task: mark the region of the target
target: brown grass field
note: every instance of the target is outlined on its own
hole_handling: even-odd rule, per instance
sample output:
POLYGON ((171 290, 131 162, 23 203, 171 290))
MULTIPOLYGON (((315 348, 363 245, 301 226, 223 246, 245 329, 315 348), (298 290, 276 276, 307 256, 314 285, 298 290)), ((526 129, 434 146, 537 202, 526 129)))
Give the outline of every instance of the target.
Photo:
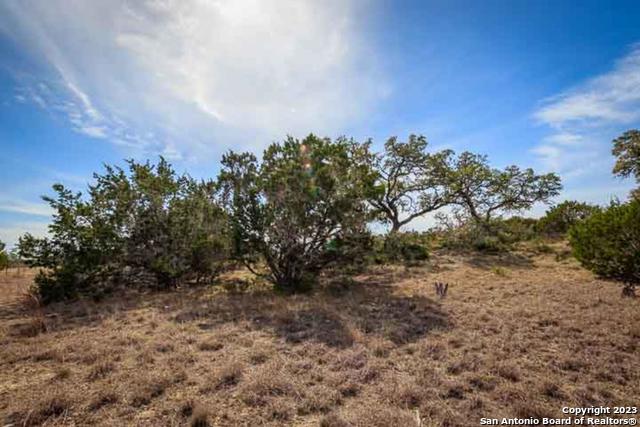
POLYGON ((481 417, 562 417, 562 406, 637 406, 640 393, 640 300, 621 299, 619 284, 598 280, 567 256, 561 242, 542 253, 523 250, 508 256, 475 256, 436 252, 429 263, 415 267, 374 267, 351 279, 323 277, 323 287, 311 295, 280 296, 249 280, 244 272, 225 273, 218 286, 184 288, 172 293, 128 293, 101 302, 81 301, 39 309, 22 297, 35 273, 11 271, 0 275, 0 420, 9 425, 263 426, 268 425, 326 426, 475 426, 481 417), (449 293, 442 301, 436 297, 433 282, 449 282, 449 293))

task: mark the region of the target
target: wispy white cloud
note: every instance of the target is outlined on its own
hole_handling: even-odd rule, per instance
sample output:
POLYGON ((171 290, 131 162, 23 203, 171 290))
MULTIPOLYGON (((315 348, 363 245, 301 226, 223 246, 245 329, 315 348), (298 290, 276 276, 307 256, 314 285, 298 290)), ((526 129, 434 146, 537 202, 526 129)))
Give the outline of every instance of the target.
POLYGON ((640 45, 634 45, 626 56, 619 60, 610 71, 590 79, 566 91, 544 101, 541 106, 534 114, 534 118, 540 123, 549 127, 551 133, 531 150, 547 168, 562 173, 567 179, 599 175, 606 178, 610 173, 613 160, 610 151, 612 139, 620 133, 629 128, 638 125, 640 121, 640 45))
POLYGON ((622 58, 610 72, 594 78, 573 89, 547 100, 545 104, 534 115, 542 122, 557 128, 563 128, 569 125, 591 126, 612 123, 630 123, 640 119, 640 45, 636 45, 626 57, 622 58))
POLYGON ((38 75, 23 79, 17 99, 34 103, 67 118, 74 130, 94 138, 105 139, 124 146, 179 156, 226 148, 233 144, 264 144, 287 133, 299 134, 311 131, 334 134, 364 115, 388 90, 360 33, 360 6, 357 0, 331 0, 324 2, 297 0, 135 0, 53 0, 28 2, 8 0, 0 4, 0 29, 10 34, 35 57, 41 57, 56 77, 38 75))
POLYGON ((5 212, 48 217, 52 215, 52 209, 44 202, 36 203, 19 200, 0 199, 0 212, 5 212))

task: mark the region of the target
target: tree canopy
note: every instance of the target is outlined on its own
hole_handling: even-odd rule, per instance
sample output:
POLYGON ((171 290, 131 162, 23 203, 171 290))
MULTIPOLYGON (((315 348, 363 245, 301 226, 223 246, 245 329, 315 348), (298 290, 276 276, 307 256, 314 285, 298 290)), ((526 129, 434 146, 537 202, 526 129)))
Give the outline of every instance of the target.
POLYGON ((106 165, 103 173, 96 175, 85 196, 56 183, 53 187, 55 195, 43 198, 55 210, 47 238, 37 238, 28 234, 19 239, 19 256, 30 266, 45 267, 36 280, 44 300, 65 299, 84 293, 97 295, 124 286, 155 286, 170 288, 193 281, 213 278, 230 260, 241 261, 253 272, 266 278, 280 290, 294 292, 308 289, 323 269, 333 264, 363 262, 364 249, 374 245, 367 225, 374 220, 382 220, 392 227, 384 248, 405 258, 425 259, 429 254, 420 245, 397 237, 398 230, 416 218, 449 205, 455 205, 471 226, 485 236, 496 218, 505 213, 529 209, 535 202, 548 202, 562 187, 556 174, 535 174, 533 170, 510 166, 502 170, 490 167, 486 156, 465 152, 457 156, 450 149, 429 153, 426 137, 411 135, 405 143, 390 137, 381 153, 372 153, 370 140, 362 144, 343 137, 333 140, 310 135, 301 140, 291 137, 267 147, 260 158, 251 153, 227 152, 222 159, 222 168, 217 180, 198 181, 185 174, 178 174, 163 157, 155 164, 129 160, 124 168, 106 165))
POLYGON ((383 152, 373 157, 372 166, 377 175, 376 185, 369 195, 369 201, 379 214, 380 219, 390 224, 392 232, 396 232, 402 227, 416 218, 438 209, 450 203, 450 193, 446 182, 447 160, 451 156, 451 152, 447 150, 432 154, 427 152, 427 142, 424 136, 411 135, 407 142, 399 142, 396 137, 392 137, 385 143, 383 152))
POLYGON ((449 166, 449 176, 447 184, 452 195, 452 203, 461 207, 478 224, 487 226, 493 218, 504 213, 521 211, 529 208, 537 202, 547 203, 553 197, 559 194, 562 187, 560 178, 554 173, 538 175, 530 168, 522 169, 515 165, 509 166, 502 170, 490 167, 486 156, 463 151, 449 166))
POLYGON ((569 235, 574 254, 581 264, 601 277, 617 280, 627 284, 626 292, 633 296, 635 286, 640 283, 640 200, 635 199, 623 204, 615 202, 606 209, 592 214, 589 218, 574 225, 570 230, 569 235))
POLYGON ((167 162, 161 158, 157 165, 128 161, 128 170, 106 165, 104 174, 94 174, 95 183, 89 186, 88 197, 75 193, 58 183, 53 186, 55 197, 43 197, 54 210, 53 220, 49 227, 50 238, 37 238, 29 234, 22 236, 18 245, 20 256, 28 265, 45 268, 36 279, 44 301, 69 298, 84 293, 96 296, 112 289, 115 284, 130 284, 136 286, 146 283, 163 287, 174 286, 179 282, 194 276, 198 279, 215 275, 226 255, 226 218, 223 210, 215 203, 215 182, 197 182, 186 175, 178 176, 167 162))
MULTIPOLYGON (((613 169, 614 174, 621 177, 627 177, 634 176, 638 184, 640 184, 640 131, 636 130, 630 130, 613 140, 612 154, 616 157, 616 162, 613 169)), ((640 199, 640 188, 636 188, 632 193, 632 197, 640 199)))
POLYGON ((584 220, 599 209, 598 207, 590 204, 571 200, 567 200, 555 205, 548 209, 543 217, 539 221, 537 225, 537 229, 542 232, 549 234, 560 234, 567 233, 571 226, 580 221, 584 220))
POLYGON ((265 149, 261 163, 251 154, 230 152, 223 157, 220 181, 226 204, 230 209, 235 255, 256 272, 260 258, 264 259, 269 272, 264 276, 284 291, 299 291, 307 287, 321 269, 336 258, 336 251, 356 235, 364 233, 367 220, 367 211, 364 196, 366 187, 371 185, 373 177, 367 164, 362 162, 364 148, 350 140, 341 138, 334 141, 310 135, 301 141, 290 137, 280 143, 275 143, 265 149))

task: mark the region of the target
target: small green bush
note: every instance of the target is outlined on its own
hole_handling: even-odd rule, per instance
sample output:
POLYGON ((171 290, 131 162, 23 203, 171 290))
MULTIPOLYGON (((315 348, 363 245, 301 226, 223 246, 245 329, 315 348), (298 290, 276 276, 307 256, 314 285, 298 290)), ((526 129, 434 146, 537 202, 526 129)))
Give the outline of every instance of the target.
POLYGON ((574 201, 565 201, 550 208, 540 220, 537 225, 537 230, 541 233, 549 235, 558 234, 566 234, 571 226, 591 216, 594 212, 598 211, 598 207, 585 203, 574 201))
POLYGON ((494 220, 487 224, 480 224, 474 221, 467 221, 455 227, 451 227, 443 233, 442 246, 452 249, 461 250, 473 250, 486 253, 498 253, 510 251, 515 243, 528 240, 535 238, 535 228, 536 220, 527 218, 513 217, 505 220, 501 219, 494 220))
POLYGON ((394 262, 415 263, 427 260, 429 259, 429 240, 422 234, 413 232, 403 233, 397 232, 386 235, 382 243, 382 247, 378 248, 377 259, 381 262, 394 262))
POLYGON ((473 240, 471 244, 472 248, 479 252, 492 253, 497 253, 501 252, 508 251, 508 247, 498 236, 494 236, 485 234, 481 234, 473 240))
POLYGON ((611 204, 607 209, 595 212, 588 218, 572 226, 569 231, 569 237, 574 255, 582 265, 601 277, 621 281, 632 288, 640 282, 640 200, 633 200, 623 204, 616 202, 611 204))
POLYGON ((0 242, 0 271, 9 268, 10 262, 9 254, 5 251, 5 245, 1 240, 0 242))
POLYGON ((496 229, 496 232, 499 236, 501 242, 506 243, 513 243, 535 239, 537 236, 536 228, 539 220, 532 218, 527 218, 516 216, 514 216, 509 218, 495 221, 493 225, 496 229))

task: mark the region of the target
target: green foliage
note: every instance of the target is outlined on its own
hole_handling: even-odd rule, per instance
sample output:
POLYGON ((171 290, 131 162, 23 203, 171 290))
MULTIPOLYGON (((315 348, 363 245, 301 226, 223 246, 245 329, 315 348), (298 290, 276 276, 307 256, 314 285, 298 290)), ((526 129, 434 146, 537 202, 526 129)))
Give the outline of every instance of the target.
POLYGON ((491 268, 491 271, 498 276, 507 277, 509 276, 508 270, 506 268, 498 266, 495 266, 491 268))
POLYGON ((406 143, 389 138, 382 154, 371 154, 369 141, 363 145, 342 137, 334 141, 310 135, 302 141, 290 137, 266 148, 260 161, 253 154, 230 152, 224 156, 218 181, 197 182, 187 175, 178 175, 162 157, 157 165, 128 161, 126 169, 106 165, 104 174, 97 174, 85 197, 58 184, 54 185, 55 197, 44 197, 55 212, 47 238, 39 239, 27 234, 19 240, 19 256, 29 265, 44 268, 36 280, 44 302, 89 294, 99 296, 114 289, 117 284, 170 288, 187 281, 209 280, 217 274, 230 256, 262 275, 283 291, 294 292, 312 288, 321 270, 329 266, 361 268, 372 255, 385 261, 417 262, 429 258, 429 242, 415 233, 400 234, 398 230, 415 218, 452 204, 460 223, 445 234, 445 243, 490 252, 508 250, 514 242, 531 239, 535 234, 535 221, 521 218, 501 219, 502 215, 527 209, 537 202, 546 202, 560 191, 560 180, 555 174, 537 175, 531 170, 510 166, 502 170, 490 168, 486 156, 465 152, 455 158, 451 150, 428 154, 426 138, 412 135, 406 143), (375 218, 391 225, 391 233, 377 249, 366 225, 375 218))
POLYGON ((308 289, 313 285, 319 271, 340 258, 346 242, 353 242, 366 231, 367 214, 364 196, 366 189, 374 180, 366 160, 366 148, 347 139, 329 140, 310 135, 302 141, 290 137, 281 143, 274 143, 265 150, 261 164, 249 153, 229 153, 222 158, 223 169, 219 178, 225 203, 229 210, 233 234, 234 255, 256 273, 259 263, 264 262, 269 272, 266 276, 281 291, 296 292, 308 289))
POLYGON ((594 213, 588 218, 573 225, 569 231, 569 236, 574 255, 579 260, 581 264, 601 277, 613 279, 634 285, 640 283, 640 200, 632 200, 625 204, 613 203, 606 209, 594 213))
POLYGON ((629 130, 613 141, 613 146, 612 153, 617 159, 613 169, 613 173, 622 177, 634 176, 640 184, 640 131, 636 130, 629 130))
POLYGON ((0 242, 0 271, 9 268, 10 261, 9 254, 5 251, 6 245, 1 240, 0 242))
POLYGON ((374 250, 375 238, 365 229, 357 232, 333 239, 326 246, 327 254, 327 258, 331 260, 331 264, 345 273, 357 273, 363 271, 371 261, 371 256, 374 250))
POLYGON ((391 233, 384 237, 377 252, 376 260, 381 263, 392 262, 401 262, 411 264, 421 262, 429 259, 429 253, 430 239, 424 234, 413 232, 406 232, 404 233, 391 233))
POLYGON ((458 158, 449 164, 449 190, 453 196, 453 203, 463 209, 466 215, 482 227, 489 228, 495 218, 506 213, 522 211, 530 208, 534 203, 541 202, 545 203, 558 194, 562 187, 560 179, 557 175, 552 173, 537 176, 531 168, 522 170, 516 166, 509 166, 502 170, 494 169, 489 166, 486 156, 476 154, 464 151, 458 158))
POLYGON ((376 174, 376 184, 368 195, 369 201, 382 221, 391 225, 392 233, 396 231, 416 218, 438 209, 450 203, 450 197, 446 183, 447 173, 447 163, 452 152, 447 150, 432 154, 426 152, 427 140, 422 136, 410 135, 408 142, 400 142, 394 137, 390 138, 385 144, 383 153, 373 156, 370 161, 376 174))
POLYGON ((578 222, 585 219, 598 210, 598 207, 585 203, 574 201, 566 201, 553 206, 545 212, 545 216, 540 219, 537 228, 541 233, 548 234, 564 234, 568 232, 569 228, 578 222))
POLYGON ((154 286, 169 287, 192 278, 211 277, 216 274, 227 255, 226 216, 214 200, 216 187, 213 182, 197 182, 185 175, 177 176, 169 164, 162 158, 156 166, 128 161, 128 172, 118 167, 105 166, 106 172, 102 175, 94 174, 95 184, 89 186, 89 198, 85 201, 80 193, 73 193, 59 184, 52 186, 58 196, 44 198, 54 210, 53 222, 49 226, 50 237, 39 239, 27 234, 21 238, 18 245, 20 256, 28 265, 46 268, 35 280, 44 302, 75 297, 80 294, 99 296, 108 291, 117 283, 126 283, 132 286, 141 286, 141 277, 151 275, 154 286))
MULTIPOLYGON (((640 184, 640 131, 636 130, 629 130, 613 141, 613 145, 612 154, 617 158, 613 169, 613 173, 621 177, 627 177, 634 176, 638 184, 640 184)), ((631 191, 631 197, 640 200, 640 187, 631 191)))
POLYGON ((452 224, 441 217, 441 229, 439 233, 442 238, 441 245, 450 249, 463 250, 473 250, 488 253, 497 253, 510 251, 516 243, 531 240, 537 237, 536 230, 537 220, 515 216, 507 219, 493 219, 486 223, 479 223, 460 214, 452 224))
POLYGON ((513 243, 532 240, 538 237, 537 229, 539 220, 532 218, 527 218, 518 216, 514 216, 506 219, 496 220, 494 224, 496 231, 502 241, 506 243, 513 243))

